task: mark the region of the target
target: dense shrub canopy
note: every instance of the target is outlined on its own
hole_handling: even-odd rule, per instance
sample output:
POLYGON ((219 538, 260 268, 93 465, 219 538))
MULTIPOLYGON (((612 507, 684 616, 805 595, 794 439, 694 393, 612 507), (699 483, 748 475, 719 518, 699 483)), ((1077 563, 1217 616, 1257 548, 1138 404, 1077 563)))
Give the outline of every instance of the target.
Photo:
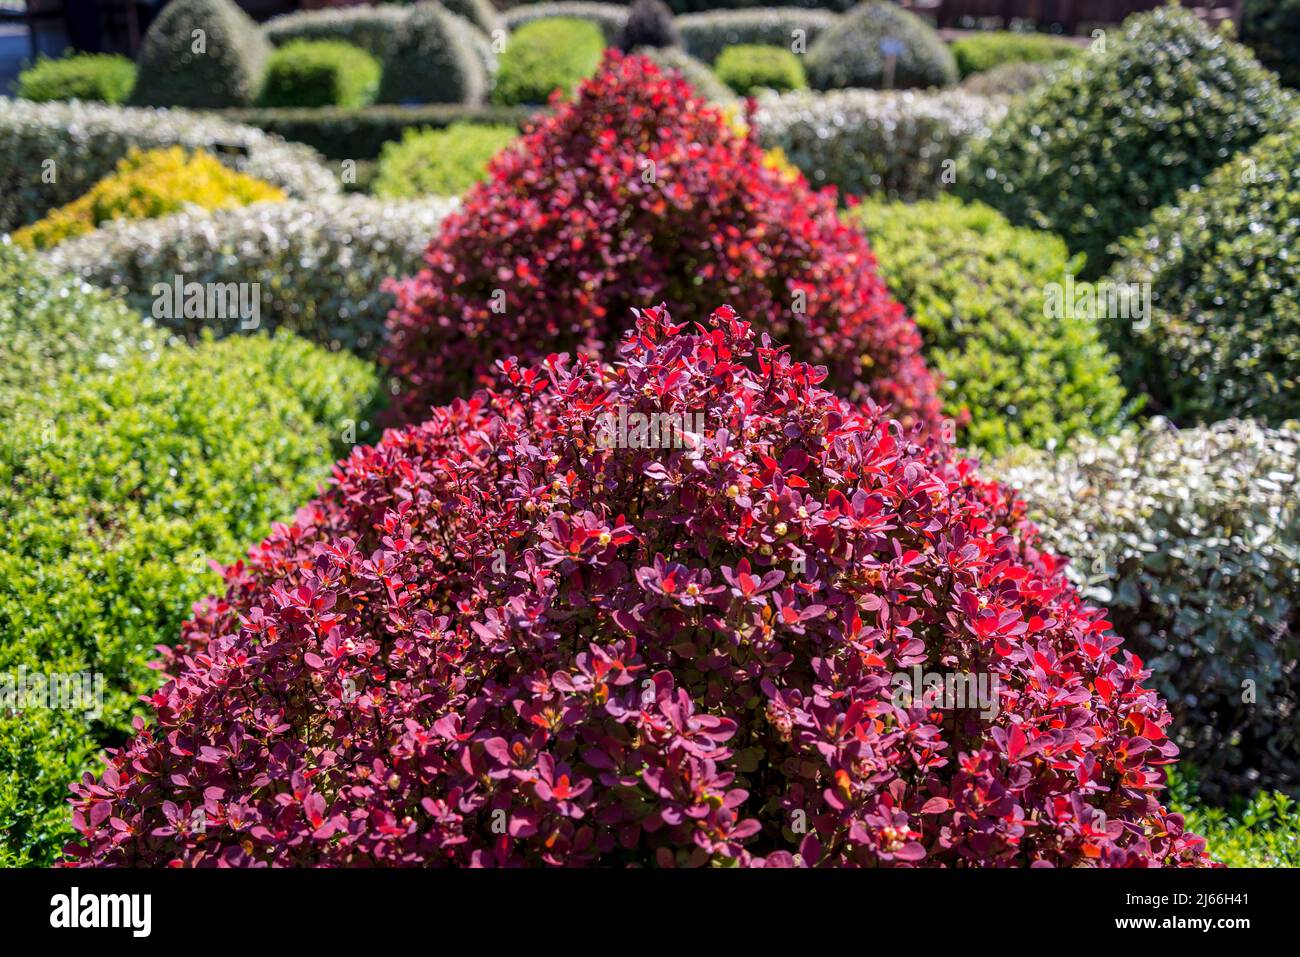
POLYGON ((1048 284, 1063 283, 1078 265, 1057 236, 1009 225, 998 213, 980 204, 967 205, 948 199, 914 204, 868 203, 853 214, 867 233, 891 291, 915 318, 926 343, 926 358, 942 377, 945 412, 961 424, 959 441, 996 453, 1021 442, 1042 447, 1083 431, 1105 432, 1116 426, 1126 400, 1115 367, 1092 318, 1045 318, 1044 297, 1048 284))
POLYGON ((1083 56, 1083 49, 1069 40, 1044 34, 997 31, 970 34, 956 39, 950 47, 962 78, 1009 63, 1051 62, 1083 56))
POLYGON ((378 60, 360 47, 337 41, 321 40, 315 41, 302 40, 289 42, 276 50, 269 58, 266 76, 259 104, 268 107, 318 107, 322 106, 361 107, 373 102, 378 92, 382 69, 378 60))
POLYGON ((1112 324, 1117 350, 1126 357, 1127 373, 1134 386, 1152 394, 1158 407, 1182 423, 1209 422, 1232 416, 1253 416, 1275 423, 1300 417, 1300 266, 1295 259, 1300 248, 1300 122, 1283 132, 1265 139, 1156 212, 1148 225, 1124 242, 1110 275, 1120 282, 1151 283, 1152 313, 1148 324, 1112 324))
POLYGON ((40 249, 51 247, 65 240, 91 231, 103 223, 115 220, 156 218, 193 206, 205 209, 217 209, 257 202, 283 200, 284 194, 278 188, 229 168, 205 151, 188 152, 176 146, 143 152, 133 149, 118 164, 114 172, 98 182, 83 196, 69 204, 52 211, 42 219, 14 233, 13 240, 20 245, 40 249))
MULTIPOLYGON (((206 562, 234 560, 251 536, 261 536, 316 487, 337 452, 347 419, 360 422, 377 382, 365 362, 346 356, 331 356, 300 340, 257 337, 127 359, 111 372, 65 380, 47 402, 7 422, 0 432, 0 674, 102 674, 103 713, 73 708, 36 707, 0 716, 0 818, 6 825, 0 864, 48 864, 69 837, 65 782, 90 767, 99 747, 124 740, 140 695, 157 685, 149 663, 157 644, 174 642, 192 602, 210 591, 217 579, 206 562)), ((77 300, 62 300, 63 309, 76 308, 77 300)))
POLYGON ((715 62, 715 71, 719 78, 738 93, 749 95, 768 88, 777 92, 807 88, 807 78, 800 58, 787 49, 780 47, 743 44, 725 49, 715 62))
MULTIPOLYGON (((386 316, 395 299, 383 286, 385 279, 408 274, 419 266, 422 250, 456 201, 440 198, 394 201, 349 196, 261 204, 212 212, 186 212, 156 220, 114 223, 89 236, 63 243, 47 255, 52 262, 99 286, 122 287, 130 304, 149 315, 157 298, 153 290, 156 283, 173 284, 177 275, 198 283, 257 282, 261 299, 260 329, 284 327, 333 350, 346 349, 368 357, 377 351, 386 316)), ((175 317, 160 317, 157 321, 195 341, 204 331, 220 336, 239 331, 239 322, 175 317)))
POLYGON ((581 81, 591 75, 599 64, 606 43, 600 30, 594 23, 572 18, 556 17, 525 24, 513 32, 501 58, 492 93, 493 102, 503 105, 546 103, 557 89, 568 97, 581 81))
POLYGON ((1283 83, 1290 87, 1300 87, 1300 0, 1244 0, 1242 7, 1241 40, 1252 48, 1265 66, 1278 72, 1283 83))
POLYGON ((83 376, 114 368, 130 356, 155 352, 163 336, 115 297, 55 269, 44 268, 42 262, 0 238, 0 341, 5 342, 5 361, 0 364, 0 421, 8 422, 18 406, 40 406, 52 401, 64 375, 83 376))
POLYGON ((1050 62, 1009 62, 966 77, 960 85, 963 90, 973 94, 988 96, 1009 95, 1020 95, 1041 86, 1051 78, 1062 61, 1050 62))
POLYGON ((132 147, 145 150, 177 145, 193 149, 209 148, 215 142, 235 149, 220 149, 214 154, 225 165, 279 187, 292 196, 318 198, 339 192, 339 181, 313 149, 287 142, 248 126, 181 110, 138 109, 79 103, 33 103, 0 99, 0 232, 35 221, 51 209, 77 199, 111 172, 132 147))
POLYGON ((834 387, 857 399, 872 395, 910 423, 936 424, 939 412, 932 380, 919 354, 920 336, 878 278, 866 239, 838 219, 833 195, 816 193, 764 164, 761 147, 677 77, 664 75, 650 61, 613 52, 597 76, 583 85, 575 102, 559 109, 492 162, 489 181, 472 190, 429 247, 425 269, 400 286, 383 359, 404 385, 399 406, 409 419, 422 419, 429 403, 467 394, 473 380, 503 356, 538 357, 553 351, 605 352, 614 346, 637 304, 662 298, 679 302, 684 319, 702 320, 713 303, 726 302, 744 309, 803 358, 828 365, 834 387))
POLYGON ((138 58, 138 77, 130 99, 135 105, 210 108, 251 105, 259 94, 270 46, 259 28, 233 0, 170 0, 154 20, 144 38, 138 58))
POLYGON ((1214 800, 1244 794, 1264 784, 1294 790, 1300 783, 1300 512, 1295 493, 1300 484, 1300 433, 1294 428, 1270 430, 1249 421, 1233 420, 1181 433, 1157 418, 1146 431, 1102 441, 1080 436, 1065 456, 1023 455, 997 467, 1008 481, 1021 489, 1050 546, 1073 559, 1070 574, 1091 598, 1109 604, 1111 620, 1149 667, 1174 716, 1177 739, 1201 770, 1201 793, 1214 800))
POLYGON ((491 158, 519 136, 518 127, 481 124, 454 123, 442 130, 408 130, 401 141, 386 144, 381 155, 376 177, 371 186, 372 195, 385 198, 399 198, 423 195, 457 196, 484 177, 491 158))
POLYGON ((840 22, 840 17, 830 11, 789 7, 775 7, 750 10, 727 10, 682 16, 677 21, 684 46, 691 55, 711 63, 728 47, 744 43, 777 46, 803 55, 820 35, 840 22))
POLYGON ((778 148, 817 186, 834 185, 842 194, 874 194, 894 199, 909 200, 934 196, 944 188, 951 161, 968 140, 987 132, 1006 112, 1004 99, 983 97, 960 90, 924 91, 845 90, 822 94, 799 92, 761 97, 755 120, 763 146, 778 148))
POLYGON ((1108 36, 1105 51, 1095 51, 1016 103, 989 138, 973 143, 958 174, 956 188, 967 198, 979 199, 1003 211, 1014 223, 1048 229, 1063 235, 1072 250, 1086 253, 1085 275, 1090 279, 1103 274, 1111 258, 1107 247, 1145 222, 1153 210, 1172 199, 1179 189, 1198 181, 1235 153, 1282 126, 1291 109, 1272 76, 1243 47, 1209 31, 1190 11, 1168 6, 1127 20, 1122 30, 1108 36))
POLYGON ((40 58, 33 66, 19 74, 17 82, 18 96, 26 100, 39 102, 76 100, 90 102, 120 103, 128 97, 135 83, 136 68, 133 62, 123 56, 104 54, 77 54, 57 59, 40 58))
POLYGON ((227 593, 200 605, 151 702, 155 719, 74 790, 79 859, 90 864, 684 865, 1201 864, 1203 843, 1158 801, 1175 748, 1164 736, 1169 715, 1099 611, 1083 604, 998 487, 978 481, 971 466, 909 442, 896 426, 817 387, 822 374, 769 345, 725 307, 694 335, 680 334, 663 310, 646 311, 614 367, 557 357, 534 369, 504 362, 499 391, 435 410, 428 421, 354 453, 336 468, 334 487, 226 572, 227 593), (996 675, 998 713, 934 710, 899 697, 893 676, 916 665, 996 675), (597 437, 600 409, 691 415, 681 449, 604 447, 597 437))
POLYGON ((824 90, 850 87, 873 88, 913 88, 940 87, 954 84, 958 78, 957 68, 951 52, 931 27, 918 17, 893 3, 868 0, 855 8, 833 29, 824 31, 808 51, 807 69, 813 88, 824 90))

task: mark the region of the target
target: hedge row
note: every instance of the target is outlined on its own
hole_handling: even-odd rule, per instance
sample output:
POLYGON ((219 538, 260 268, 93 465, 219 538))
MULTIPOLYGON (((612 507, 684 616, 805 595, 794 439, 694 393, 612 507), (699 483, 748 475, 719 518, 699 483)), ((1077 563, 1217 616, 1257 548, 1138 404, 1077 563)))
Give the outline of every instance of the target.
POLYGON ((839 22, 839 15, 826 10, 806 9, 792 6, 745 10, 727 10, 685 15, 678 18, 677 23, 685 49, 692 55, 708 63, 713 63, 726 47, 741 44, 758 44, 782 47, 793 52, 797 42, 802 41, 799 48, 805 54, 820 35, 839 22))
POLYGON ((0 232, 35 221, 52 208, 71 202, 86 193, 95 183, 111 172, 131 148, 150 149, 177 146, 209 149, 227 166, 279 187, 293 197, 319 197, 338 193, 340 183, 314 150, 297 143, 288 143, 254 128, 214 117, 177 110, 138 109, 79 103, 36 103, 0 99, 0 232))
POLYGON ((950 184, 956 158, 967 140, 987 132, 1004 114, 1007 106, 1000 100, 953 90, 935 92, 852 90, 819 94, 799 92, 761 98, 755 119, 763 145, 780 148, 815 186, 834 185, 844 194, 877 194, 896 199, 916 199, 934 195, 950 184))
MULTIPOLYGON (((248 282, 260 284, 262 329, 284 327, 331 349, 347 349, 367 356, 376 351, 393 297, 383 288, 385 279, 409 274, 420 266, 422 251, 456 201, 436 198, 392 202, 356 196, 266 204, 211 213, 184 213, 157 220, 115 223, 88 237, 63 244, 46 256, 50 262, 98 286, 122 288, 129 303, 148 316, 153 310, 155 283, 172 284, 177 274, 200 283, 248 282)), ((220 335, 233 331, 238 325, 164 316, 157 321, 195 340, 205 330, 220 335)))
POLYGON ((427 128, 441 129, 454 124, 468 123, 522 128, 536 110, 532 107, 485 105, 471 107, 455 104, 428 104, 419 106, 381 105, 352 110, 329 107, 310 109, 243 109, 222 111, 221 116, 229 121, 259 128, 288 140, 305 144, 334 160, 377 158, 386 142, 401 140, 406 131, 427 128))

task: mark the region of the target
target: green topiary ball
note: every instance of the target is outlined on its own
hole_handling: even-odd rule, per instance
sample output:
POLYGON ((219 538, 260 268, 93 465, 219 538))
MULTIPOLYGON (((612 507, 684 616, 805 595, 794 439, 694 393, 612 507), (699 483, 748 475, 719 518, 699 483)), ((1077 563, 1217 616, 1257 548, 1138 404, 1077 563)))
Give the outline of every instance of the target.
POLYGON ((1122 243, 1122 254, 1110 272, 1115 281, 1151 284, 1150 323, 1111 324, 1117 350, 1126 357, 1126 374, 1133 386, 1150 392, 1158 408, 1180 423, 1211 422, 1232 416, 1251 416, 1277 424, 1300 415, 1300 125, 1296 123, 1225 164, 1201 183, 1178 194, 1171 204, 1156 211, 1148 225, 1122 243))
POLYGON ((912 88, 949 86, 958 80, 958 71, 951 52, 931 27, 918 17, 892 3, 869 0, 848 13, 839 25, 821 34, 807 53, 809 78, 814 88, 821 90, 855 87, 876 88, 912 88))
POLYGON ((293 41, 274 51, 269 60, 265 81, 259 103, 268 107, 309 107, 332 106, 355 108, 373 103, 378 91, 382 70, 378 60, 360 48, 342 41, 293 41))
POLYGON ((715 74, 733 90, 743 95, 749 95, 764 89, 783 91, 807 89, 807 79, 802 62, 794 53, 782 47, 748 44, 727 47, 719 56, 714 65, 715 74))
POLYGON ((559 89, 570 95, 580 82, 595 73, 605 47, 605 41, 599 26, 589 21, 565 17, 557 17, 532 22, 520 27, 512 34, 500 61, 493 91, 493 102, 504 105, 546 103, 554 90, 559 89))
POLYGON ((915 318, 926 343, 926 359, 943 377, 945 413, 959 422, 958 442, 998 454, 1014 445, 1046 446, 1064 441, 1076 433, 1113 431, 1121 422, 1126 396, 1096 325, 1090 319, 1048 319, 1044 313, 1045 290, 1074 271, 1078 264, 1058 237, 1031 229, 1014 227, 990 207, 944 198, 911 204, 868 201, 850 215, 865 229, 890 290, 915 318))
POLYGON ((130 101, 135 105, 210 108, 253 105, 258 96, 270 47, 258 26, 231 0, 172 0, 154 21, 146 35, 138 57, 138 78, 130 101))
POLYGON ((485 100, 488 84, 487 70, 473 46, 470 32, 442 7, 432 3, 421 3, 412 8, 392 46, 391 57, 385 62, 379 100, 386 103, 457 103, 475 106, 485 100))
POLYGON ((1016 223, 1049 229, 1063 236, 1072 250, 1086 253, 1085 278, 1094 278, 1106 272, 1112 243, 1142 225, 1154 210, 1266 134, 1280 129, 1291 111, 1272 74, 1262 68, 1246 48, 1208 30, 1192 13, 1173 6, 1128 19, 1122 29, 1106 36, 1105 45, 1056 75, 1052 82, 1022 98, 988 138, 972 143, 959 165, 955 187, 960 195, 992 204, 1016 223))

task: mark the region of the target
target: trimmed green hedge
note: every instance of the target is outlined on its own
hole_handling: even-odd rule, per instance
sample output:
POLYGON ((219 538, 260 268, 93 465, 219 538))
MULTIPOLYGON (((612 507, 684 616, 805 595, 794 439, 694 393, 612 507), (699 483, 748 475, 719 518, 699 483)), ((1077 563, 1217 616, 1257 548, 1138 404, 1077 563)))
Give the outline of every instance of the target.
POLYGON ((224 165, 282 188, 289 196, 318 197, 339 192, 339 181, 314 151, 298 143, 289 143, 251 127, 184 110, 137 109, 86 103, 39 103, 0 99, 0 233, 40 219, 48 210, 76 200, 111 172, 132 147, 145 150, 175 146, 211 150, 224 165))
POLYGON ((136 72, 135 63, 123 56, 106 54, 75 54, 58 59, 40 58, 35 65, 18 75, 18 97, 37 102, 79 100, 85 102, 121 103, 127 99, 135 84, 136 72))
POLYGON ((345 109, 330 107, 291 109, 243 109, 222 111, 221 115, 231 121, 262 129, 291 141, 305 144, 336 160, 377 158, 387 142, 401 140, 407 131, 425 128, 441 129, 456 124, 478 124, 521 128, 537 112, 535 108, 522 106, 428 104, 417 106, 375 105, 357 109, 345 109))
POLYGON ((630 12, 628 6, 620 3, 594 2, 590 0, 561 0, 557 2, 530 3, 514 7, 504 13, 504 19, 512 33, 531 23, 546 19, 565 18, 585 20, 595 23, 600 29, 607 45, 615 45, 624 29, 630 12))
POLYGON ((965 36, 953 41, 950 46, 960 74, 963 78, 1008 63, 1051 62, 1078 58, 1083 55, 1084 49, 1066 39, 1045 34, 1002 31, 992 31, 965 36))
POLYGON ((0 238, 0 339, 5 345, 5 361, 0 363, 0 421, 7 421, 19 406, 40 406, 54 398, 64 375, 82 376, 116 367, 127 357, 155 352, 165 337, 115 297, 59 271, 46 268, 41 258, 21 250, 5 238, 0 238))
POLYGON ((808 84, 802 63, 796 55, 783 47, 749 44, 742 44, 725 49, 714 64, 714 73, 734 91, 743 95, 749 95, 764 89, 771 89, 779 92, 806 89, 808 84))
POLYGON ((171 0, 156 17, 145 36, 138 58, 138 75, 131 99, 133 105, 208 108, 248 105, 256 101, 271 48, 260 29, 233 0, 171 0), (200 39, 194 36, 195 31, 203 31, 200 39))
POLYGON ((553 18, 526 24, 513 32, 501 57, 492 96, 494 102, 505 105, 545 104, 554 90, 560 89, 571 95, 580 82, 594 73, 603 55, 605 40, 599 28, 591 22, 569 18, 553 18))
POLYGON ((0 864, 49 864, 70 834, 65 801, 67 783, 94 766, 95 752, 122 739, 138 706, 137 697, 155 687, 159 678, 148 666, 157 644, 174 642, 193 601, 222 587, 207 561, 232 562, 311 495, 341 450, 347 422, 362 422, 377 385, 374 371, 358 358, 331 354, 288 335, 274 339, 261 336, 165 350, 160 357, 131 359, 114 372, 66 383, 51 405, 8 423, 0 436, 0 674, 102 674, 102 713, 34 706, 0 718, 0 864))
POLYGON ((1095 51, 1055 75, 1052 82, 1020 98, 988 138, 973 142, 959 166, 955 189, 959 195, 995 206, 1016 223, 1048 229, 1062 235, 1072 250, 1086 253, 1085 278, 1102 276, 1110 262, 1110 244, 1141 226, 1157 208, 1271 131, 1279 130, 1293 110, 1271 74, 1260 66, 1247 49, 1211 31, 1189 11, 1176 7, 1165 7, 1128 19, 1121 30, 1109 34, 1105 51, 1095 51))
POLYGON ((363 107, 373 102, 378 92, 382 71, 379 61, 367 52, 353 45, 337 41, 316 41, 302 40, 289 43, 275 50, 270 57, 259 105, 265 107, 311 107, 334 106, 346 108, 363 107))
POLYGON ((1132 386, 1150 392, 1158 408, 1183 425, 1248 415, 1276 424, 1300 417, 1300 192, 1300 125, 1299 121, 1283 132, 1266 138, 1154 213, 1149 224, 1121 243, 1121 254, 1109 274, 1116 283, 1150 283, 1152 310, 1147 323, 1110 322, 1116 350, 1125 356, 1126 375, 1132 386))
MULTIPOLYGON (((89 236, 63 243, 46 256, 46 260, 98 286, 122 287, 130 304, 147 314, 153 309, 155 284, 172 284, 179 273, 189 282, 216 283, 242 282, 259 283, 261 329, 285 328, 332 349, 347 349, 366 356, 376 352, 393 296, 384 288, 385 280, 410 274, 420 267, 423 252, 456 201, 443 198, 391 201, 349 195, 309 201, 293 200, 211 212, 187 212, 152 221, 129 221, 109 225, 89 236)), ((205 330, 220 334, 236 330, 239 323, 160 316, 159 323, 194 340, 205 330)))
POLYGON ((833 28, 822 33, 807 52, 807 71, 812 86, 819 90, 850 88, 900 89, 950 86, 957 82, 958 74, 953 55, 932 27, 915 15, 891 3, 868 0, 849 13, 833 28))
POLYGON ((1066 440, 1076 433, 1113 431, 1120 424, 1126 398, 1115 370, 1116 360, 1108 353, 1092 320, 1049 319, 1044 316, 1045 286, 1060 282, 1079 265, 1057 236, 1014 226, 983 204, 964 205, 950 198, 913 204, 866 202, 850 215, 867 233, 885 279, 895 296, 915 317, 926 344, 926 360, 942 374, 946 414, 966 423, 958 432, 958 442, 998 454, 1015 445, 1045 446, 1066 440))
POLYGON ((803 46, 800 55, 807 52, 821 35, 841 23, 841 17, 829 11, 786 6, 760 9, 738 10, 722 10, 680 16, 677 21, 683 44, 691 55, 711 63, 728 47, 744 43, 777 46, 794 52, 796 41, 802 41, 803 46))
POLYGON ((517 128, 506 126, 472 125, 458 123, 441 130, 408 130, 401 141, 385 144, 371 191, 378 198, 403 198, 427 195, 458 196, 485 176, 489 160, 520 135, 517 128))

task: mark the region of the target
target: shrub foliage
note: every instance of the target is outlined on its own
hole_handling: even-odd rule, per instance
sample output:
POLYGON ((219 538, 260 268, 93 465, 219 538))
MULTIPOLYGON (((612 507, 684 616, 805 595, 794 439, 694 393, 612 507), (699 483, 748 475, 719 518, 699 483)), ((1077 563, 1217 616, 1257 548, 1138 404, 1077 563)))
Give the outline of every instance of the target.
POLYGON ((1300 0, 1244 0, 1242 7, 1241 40, 1252 48, 1265 66, 1279 73, 1283 83, 1292 88, 1300 88, 1300 0))
POLYGON ((694 335, 681 335, 663 310, 647 310, 613 368, 586 357, 527 368, 506 361, 497 393, 460 401, 338 464, 333 487, 226 572, 226 593, 200 605, 166 664, 168 680, 150 700, 154 719, 75 789, 76 860, 103 864, 851 866, 926 864, 1189 865, 1204 863, 1203 846, 1158 800, 1175 748, 1164 736, 1170 715, 1097 610, 1082 603, 1051 558, 1035 550, 1013 502, 962 464, 910 443, 872 409, 850 405, 817 386, 823 373, 791 359, 724 308, 694 335), (916 665, 996 674, 1001 710, 986 719, 966 709, 943 713, 899 697, 893 676, 916 665), (620 408, 700 417, 682 449, 602 447, 596 413, 620 408))
POLYGON ((233 0, 171 0, 155 18, 144 38, 138 58, 138 76, 130 101, 136 105, 211 108, 252 105, 259 94, 270 46, 259 28, 233 0))
POLYGON ((997 454, 1018 443, 1043 447, 1084 431, 1105 432, 1117 426, 1126 401, 1115 366, 1092 319, 1045 319, 1044 290, 1051 283, 1063 283, 1078 265, 1059 238, 1034 230, 1013 227, 989 207, 947 199, 913 204, 866 203, 853 215, 866 231, 891 291, 915 318, 926 343, 926 357, 942 378, 945 412, 961 424, 960 440, 997 454))
POLYGON ((274 186, 226 167, 206 151, 188 152, 177 146, 166 149, 146 151, 131 150, 119 163, 114 173, 99 181, 83 196, 71 203, 51 212, 43 219, 14 233, 13 240, 20 245, 40 249, 51 247, 67 239, 90 232, 103 223, 115 220, 156 218, 193 206, 205 209, 217 209, 263 201, 275 201, 284 199, 284 193, 274 186))
POLYGON ((1171 200, 1178 190, 1199 181, 1237 152, 1282 126, 1291 110, 1271 74, 1261 68, 1246 49, 1209 30, 1190 11, 1168 6, 1126 20, 1122 30, 1109 37, 1105 50, 1092 53, 1019 101, 990 137, 973 143, 958 173, 956 187, 966 198, 979 199, 999 209, 1015 223, 1052 230, 1063 236, 1072 250, 1086 253, 1085 277, 1102 275, 1110 261, 1109 245, 1143 224, 1155 209, 1171 200))
POLYGON ((263 535, 324 477, 347 419, 359 419, 377 383, 365 363, 348 356, 330 356, 301 340, 260 338, 164 350, 160 356, 128 359, 116 369, 76 381, 65 379, 52 402, 5 423, 0 442, 0 673, 103 675, 103 713, 67 708, 33 707, 0 716, 0 819, 6 823, 0 858, 6 864, 47 864, 69 836, 65 781, 90 768, 95 751, 127 737, 139 696, 157 686, 149 661, 157 644, 174 642, 191 605, 219 581, 206 562, 233 560, 249 537, 263 535))
POLYGON ((963 78, 973 74, 983 72, 1008 63, 1041 63, 1072 59, 1083 55, 1083 49, 1066 39, 1043 34, 1000 31, 989 31, 970 34, 954 41, 950 46, 960 74, 963 78))
POLYGON ((1155 213, 1147 226, 1121 244, 1121 256, 1111 270, 1116 281, 1152 284, 1152 314, 1148 323, 1114 328, 1117 350, 1127 357, 1127 370, 1134 387, 1150 392, 1157 406, 1182 423, 1211 422, 1234 416, 1253 416, 1276 424, 1300 417, 1300 271, 1294 258, 1300 247, 1300 127, 1299 123, 1260 142, 1155 213))
POLYGON ((800 58, 785 48, 760 45, 737 45, 724 50, 714 65, 716 75, 736 92, 747 95, 766 89, 780 91, 807 89, 807 78, 800 58))
POLYGON ((677 22, 684 46, 691 55, 711 63, 728 47, 741 44, 755 44, 776 46, 802 54, 806 52, 820 35, 841 22, 840 17, 830 11, 786 6, 745 10, 724 10, 681 16, 677 22), (796 49, 798 41, 803 45, 796 49))
POLYGON ((501 58, 492 94, 494 103, 505 105, 546 103, 557 89, 565 96, 571 95, 581 81, 591 75, 599 65, 606 42, 596 24, 572 18, 558 17, 534 22, 521 26, 513 33, 501 58))
POLYGON ((35 65, 19 74, 17 82, 18 95, 25 100, 40 102, 76 100, 88 102, 121 103, 128 97, 135 83, 136 69, 134 63, 124 56, 105 54, 77 54, 57 59, 40 58, 35 65))
POLYGON ((1300 511, 1294 494, 1300 479, 1300 433, 1293 428, 1272 431, 1247 420, 1230 420, 1207 428, 1176 431, 1158 418, 1145 431, 1105 440, 1078 438, 1068 453, 1054 460, 1044 454, 1024 457, 998 467, 1006 480, 1021 489, 1050 546, 1073 559, 1070 574, 1092 598, 1109 604, 1111 620, 1153 672, 1156 685, 1168 699, 1177 738, 1200 767, 1202 793, 1213 800, 1250 792, 1262 784, 1295 789, 1300 783, 1300 600, 1300 511))
POLYGON ((662 0, 635 0, 630 9, 627 20, 619 36, 617 46, 625 52, 631 52, 638 48, 662 48, 680 46, 681 40, 672 13, 662 0))
POLYGON ((279 48, 270 56, 259 105, 269 107, 308 107, 335 106, 355 108, 371 104, 377 95, 382 71, 378 60, 359 47, 336 41, 302 41, 291 42, 279 48))
POLYGON ((919 354, 920 336, 876 275, 872 254, 862 234, 838 220, 834 199, 765 166, 760 145, 700 99, 680 77, 663 75, 651 62, 613 52, 597 76, 583 85, 575 101, 544 120, 492 163, 489 181, 472 190, 429 247, 426 268, 400 286, 383 359, 404 385, 400 410, 419 420, 430 403, 464 394, 502 356, 538 357, 555 350, 604 352, 613 347, 637 303, 670 299, 697 320, 704 320, 712 303, 728 302, 756 317, 804 358, 828 365, 834 386, 859 399, 870 393, 910 423, 936 424, 938 408, 932 381, 919 354))
POLYGON ((807 52, 807 72, 814 88, 824 90, 846 88, 926 88, 953 85, 959 77, 952 54, 933 28, 918 17, 894 4, 880 0, 868 0, 853 9, 835 28, 823 32, 807 52))
POLYGON ((381 155, 377 175, 370 189, 374 195, 386 198, 399 198, 423 195, 457 196, 485 177, 490 159, 519 136, 518 127, 476 124, 454 123, 442 130, 408 130, 401 141, 386 144, 381 155))

